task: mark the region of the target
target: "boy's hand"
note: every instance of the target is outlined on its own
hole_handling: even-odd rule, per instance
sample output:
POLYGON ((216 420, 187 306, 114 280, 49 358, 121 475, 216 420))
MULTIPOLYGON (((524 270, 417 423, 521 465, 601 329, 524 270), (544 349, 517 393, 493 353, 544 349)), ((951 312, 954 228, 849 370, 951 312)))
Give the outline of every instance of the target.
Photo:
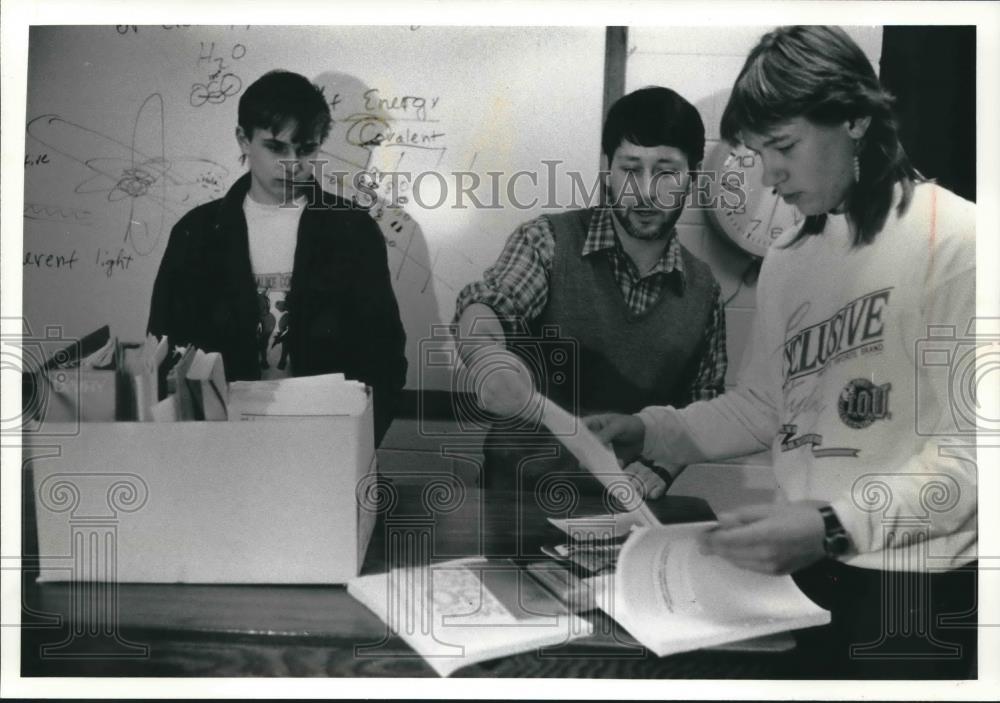
POLYGON ((799 501, 785 504, 767 504, 748 506, 718 516, 718 527, 705 533, 700 539, 702 553, 721 556, 737 566, 765 574, 788 574, 808 566, 825 557, 823 545, 825 530, 819 507, 825 504, 819 501, 799 501))
POLYGON ((584 419, 585 424, 597 437, 603 444, 610 444, 623 464, 627 465, 640 458, 645 439, 645 427, 642 421, 635 415, 613 414, 591 416, 584 419))

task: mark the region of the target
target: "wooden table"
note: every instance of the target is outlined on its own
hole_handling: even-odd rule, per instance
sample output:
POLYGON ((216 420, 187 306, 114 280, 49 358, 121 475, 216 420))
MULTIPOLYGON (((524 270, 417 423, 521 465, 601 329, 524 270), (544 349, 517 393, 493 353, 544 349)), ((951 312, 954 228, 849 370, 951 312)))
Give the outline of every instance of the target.
MULTIPOLYGON (((27 557, 23 585, 22 674, 28 676, 433 676, 437 675, 373 614, 349 596, 343 586, 258 586, 121 584, 114 587, 94 586, 98 596, 111 599, 110 615, 95 621, 69 605, 74 594, 66 583, 36 584, 27 557)), ((533 496, 510 492, 485 494, 456 480, 430 488, 425 477, 400 474, 391 478, 395 503, 380 515, 363 573, 383 572, 395 559, 388 545, 401 533, 424 534, 428 560, 444 560, 476 554, 517 559, 538 557, 538 544, 557 540, 560 534, 543 519, 546 513, 563 517, 601 512, 601 498, 582 496, 574 505, 535 500, 533 496)), ((592 613, 595 634, 555 652, 534 651, 462 668, 454 676, 658 678, 671 677, 738 678, 785 678, 798 676, 794 653, 699 651, 660 659, 648 653, 604 615, 592 613)), ((699 499, 668 496, 657 505, 657 512, 679 521, 704 518, 705 503, 699 499)))

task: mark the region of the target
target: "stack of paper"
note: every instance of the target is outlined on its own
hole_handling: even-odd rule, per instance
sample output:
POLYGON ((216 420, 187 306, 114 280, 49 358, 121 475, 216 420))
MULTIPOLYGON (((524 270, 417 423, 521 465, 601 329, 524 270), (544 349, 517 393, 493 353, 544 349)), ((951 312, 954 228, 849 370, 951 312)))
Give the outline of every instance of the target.
POLYGON ((799 590, 791 577, 766 575, 742 569, 718 556, 700 554, 698 540, 700 534, 718 526, 713 522, 635 529, 620 552, 614 578, 596 582, 596 597, 599 607, 621 624, 634 638, 660 656, 725 644, 828 623, 831 614, 816 605, 799 590))
POLYGON ((356 416, 363 413, 367 405, 367 391, 364 383, 345 379, 342 373, 288 378, 262 381, 247 381, 233 382, 229 387, 228 419, 232 421, 267 419, 282 419, 324 416, 356 416))

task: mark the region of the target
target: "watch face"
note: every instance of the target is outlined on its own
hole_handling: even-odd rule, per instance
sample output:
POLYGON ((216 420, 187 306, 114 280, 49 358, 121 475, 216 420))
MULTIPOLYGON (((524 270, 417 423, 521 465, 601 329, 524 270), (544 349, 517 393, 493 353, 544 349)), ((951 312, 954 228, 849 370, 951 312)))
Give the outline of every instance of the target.
POLYGON ((755 256, 763 257, 771 243, 786 229, 800 225, 805 217, 792 205, 786 203, 762 183, 763 169, 759 156, 742 146, 736 146, 722 139, 709 155, 704 165, 712 185, 712 207, 708 210, 709 218, 721 232, 743 250, 755 256))

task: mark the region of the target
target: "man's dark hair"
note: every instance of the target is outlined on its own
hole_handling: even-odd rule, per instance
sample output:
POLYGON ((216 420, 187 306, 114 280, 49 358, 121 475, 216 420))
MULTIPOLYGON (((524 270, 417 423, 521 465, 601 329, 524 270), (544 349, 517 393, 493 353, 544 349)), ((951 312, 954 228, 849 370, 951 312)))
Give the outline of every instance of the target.
POLYGON ((300 143, 310 140, 318 133, 322 142, 328 136, 332 122, 329 106, 321 90, 302 75, 284 70, 275 70, 267 73, 248 87, 239 100, 238 123, 250 139, 255 129, 265 129, 276 133, 291 119, 297 124, 293 140, 300 143))
POLYGON ((610 163, 616 150, 624 139, 642 147, 671 146, 684 152, 690 168, 694 168, 703 160, 705 141, 705 129, 700 115, 694 106, 674 91, 664 87, 652 86, 637 90, 617 100, 609 110, 602 134, 602 150, 610 163))

